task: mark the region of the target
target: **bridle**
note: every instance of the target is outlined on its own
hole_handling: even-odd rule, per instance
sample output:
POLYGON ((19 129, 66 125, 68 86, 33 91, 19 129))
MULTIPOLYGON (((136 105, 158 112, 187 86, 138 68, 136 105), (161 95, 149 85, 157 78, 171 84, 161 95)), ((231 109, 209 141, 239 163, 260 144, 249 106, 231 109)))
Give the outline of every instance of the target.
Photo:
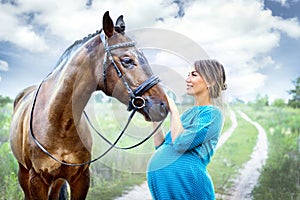
POLYGON ((129 47, 135 47, 135 42, 127 42, 116 44, 109 46, 107 40, 106 42, 106 38, 105 34, 100 32, 100 38, 104 47, 105 53, 103 64, 104 71, 103 72, 104 87, 106 90, 106 71, 109 65, 107 61, 107 58, 113 65, 116 71, 118 76, 122 81, 127 90, 128 94, 130 95, 130 99, 129 101, 127 110, 130 111, 134 109, 141 109, 146 106, 145 105, 146 101, 145 100, 142 96, 144 93, 155 85, 160 82, 159 78, 156 76, 152 76, 141 84, 133 91, 132 90, 120 70, 112 56, 111 51, 112 50, 120 48, 129 47))
POLYGON ((104 69, 103 74, 104 82, 106 82, 106 71, 109 65, 107 62, 107 57, 113 65, 116 71, 118 76, 122 81, 128 92, 130 97, 127 110, 132 112, 129 117, 126 124, 117 138, 113 143, 106 138, 94 127, 85 111, 83 111, 84 116, 86 117, 87 121, 95 132, 106 142, 111 146, 107 150, 100 155, 94 159, 81 163, 68 163, 60 160, 55 157, 38 141, 33 132, 33 127, 32 129, 33 121, 33 115, 35 106, 40 89, 46 78, 52 74, 52 72, 41 82, 35 94, 32 105, 30 116, 29 132, 37 146, 46 154, 53 159, 61 164, 69 166, 81 166, 90 164, 98 160, 104 156, 113 148, 121 149, 125 150, 134 148, 140 145, 146 141, 153 136, 155 132, 159 129, 163 122, 162 120, 157 127, 144 139, 138 143, 129 147, 120 147, 116 146, 118 142, 121 138, 125 132, 130 122, 137 110, 142 109, 146 106, 146 100, 142 96, 144 93, 155 85, 160 81, 158 77, 152 76, 141 84, 133 91, 130 87, 114 60, 112 55, 110 51, 114 49, 128 47, 135 47, 135 42, 127 42, 116 44, 109 46, 106 40, 106 35, 100 32, 100 36, 105 52, 105 56, 103 62, 103 67, 104 69))

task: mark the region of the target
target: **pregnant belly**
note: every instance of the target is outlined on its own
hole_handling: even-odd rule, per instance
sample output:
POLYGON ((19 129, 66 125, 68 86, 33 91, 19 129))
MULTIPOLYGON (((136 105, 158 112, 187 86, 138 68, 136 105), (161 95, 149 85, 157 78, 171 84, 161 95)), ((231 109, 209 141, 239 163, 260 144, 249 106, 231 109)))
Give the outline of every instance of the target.
POLYGON ((162 145, 153 155, 150 159, 148 163, 148 172, 151 171, 155 171, 163 168, 167 168, 171 166, 172 165, 183 165, 192 162, 190 161, 196 162, 200 161, 199 158, 195 157, 196 156, 191 153, 186 152, 182 154, 175 151, 172 145, 162 145))

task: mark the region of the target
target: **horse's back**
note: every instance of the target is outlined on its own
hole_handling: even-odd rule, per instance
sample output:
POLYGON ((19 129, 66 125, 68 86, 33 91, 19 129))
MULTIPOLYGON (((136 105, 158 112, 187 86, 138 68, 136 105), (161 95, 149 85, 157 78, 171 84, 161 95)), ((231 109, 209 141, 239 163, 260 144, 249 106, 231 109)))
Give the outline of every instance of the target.
POLYGON ((19 163, 21 163, 24 167, 28 166, 26 164, 26 155, 28 144, 29 120, 30 110, 32 103, 33 96, 35 92, 36 88, 36 86, 30 86, 22 91, 18 94, 14 101, 14 108, 13 115, 11 120, 10 129, 10 143, 12 151, 17 159, 19 163))

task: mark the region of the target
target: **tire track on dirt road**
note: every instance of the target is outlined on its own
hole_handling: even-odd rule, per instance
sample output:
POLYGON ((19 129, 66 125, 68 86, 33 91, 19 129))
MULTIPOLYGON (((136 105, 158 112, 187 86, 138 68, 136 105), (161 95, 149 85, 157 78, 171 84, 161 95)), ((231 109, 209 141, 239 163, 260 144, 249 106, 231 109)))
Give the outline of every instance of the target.
POLYGON ((268 156, 268 142, 266 133, 262 126, 258 123, 249 118, 244 112, 238 111, 241 117, 247 121, 255 126, 258 131, 258 135, 256 145, 253 150, 250 160, 246 162, 242 169, 239 172, 239 176, 234 180, 234 185, 231 189, 231 195, 224 199, 237 200, 251 200, 251 192, 254 188, 258 181, 259 176, 263 166, 268 156))
POLYGON ((221 135, 216 147, 217 149, 223 145, 231 135, 237 126, 238 125, 235 113, 233 112, 235 111, 230 110, 230 117, 232 124, 230 128, 221 135))

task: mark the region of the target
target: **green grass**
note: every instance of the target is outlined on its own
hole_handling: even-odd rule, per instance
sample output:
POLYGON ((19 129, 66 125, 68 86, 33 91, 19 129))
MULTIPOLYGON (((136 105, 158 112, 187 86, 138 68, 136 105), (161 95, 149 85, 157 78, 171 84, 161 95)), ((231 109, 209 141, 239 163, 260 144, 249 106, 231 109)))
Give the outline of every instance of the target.
POLYGON ((269 149, 268 158, 259 178, 259 182, 252 192, 253 198, 256 200, 263 200, 268 199, 279 200, 283 199, 294 200, 300 200, 300 116, 300 109, 267 107, 257 110, 249 109, 249 107, 242 108, 247 111, 252 118, 262 124, 266 128, 269 144, 269 149))
POLYGON ((93 184, 89 191, 87 198, 87 200, 101 199, 102 200, 111 200, 117 197, 117 196, 121 196, 126 190, 130 190, 132 186, 140 184, 144 182, 145 180, 145 174, 136 174, 120 172, 115 172, 119 174, 114 180, 110 180, 100 179, 93 177, 91 182, 93 184))
POLYGON ((232 186, 232 182, 242 165, 250 159, 250 156, 256 143, 257 135, 257 131, 255 127, 251 124, 246 121, 237 114, 236 114, 238 125, 237 127, 225 144, 218 149, 213 157, 212 161, 208 166, 208 170, 211 176, 214 183, 216 192, 223 194, 232 186))
POLYGON ((230 112, 228 111, 226 112, 225 113, 225 120, 224 125, 222 131, 222 133, 226 131, 232 126, 232 122, 230 118, 230 112))
MULTIPOLYGON (((257 186, 254 190, 254 198, 258 200, 263 199, 299 199, 300 187, 299 173, 300 159, 298 147, 300 127, 300 113, 299 109, 263 107, 257 111, 249 107, 237 108, 242 110, 251 118, 258 121, 265 128, 268 133, 269 147, 269 157, 263 170, 257 186)), ((154 151, 152 137, 148 142, 133 150, 125 151, 114 150, 103 158, 91 165, 91 185, 87 199, 113 199, 136 184, 140 184, 146 180, 145 173, 145 169, 148 159, 154 151)), ((231 136, 224 145, 217 150, 208 168, 213 180, 217 193, 226 193, 231 186, 233 180, 244 163, 249 160, 251 154, 257 138, 257 131, 254 126, 242 119, 237 113, 238 126, 231 136)), ((22 193, 17 181, 17 165, 10 151, 8 143, 9 133, 9 124, 11 113, 11 104, 9 106, 0 110, 0 153, 2 174, 0 172, 0 194, 6 199, 21 199, 22 193)), ((120 104, 94 104, 89 116, 94 120, 94 124, 105 136, 113 141, 117 137, 127 120, 128 114, 126 111, 126 107, 120 104)), ((120 146, 126 146, 134 144, 147 135, 152 128, 152 124, 144 121, 142 117, 138 113, 135 117, 128 130, 120 142, 120 146)), ((93 134, 94 147, 93 152, 94 158, 101 153, 109 146, 93 134)), ((223 130, 224 131, 228 130, 232 123, 229 119, 229 115, 226 115, 226 119, 223 130)), ((169 126, 169 119, 167 119, 163 127, 167 130, 169 126)), ((184 111, 185 107, 180 108, 184 111)))

